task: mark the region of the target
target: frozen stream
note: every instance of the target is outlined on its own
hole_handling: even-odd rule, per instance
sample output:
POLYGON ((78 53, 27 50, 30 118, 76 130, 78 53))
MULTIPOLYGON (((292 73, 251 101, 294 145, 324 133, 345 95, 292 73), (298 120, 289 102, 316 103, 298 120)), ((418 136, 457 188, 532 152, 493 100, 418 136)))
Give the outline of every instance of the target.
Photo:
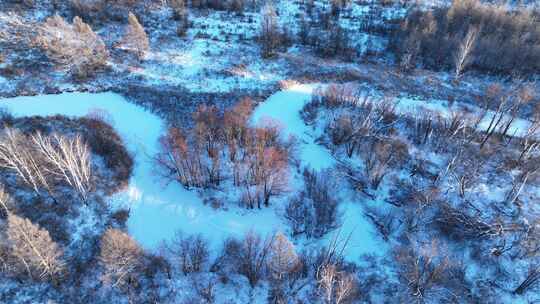
MULTIPOLYGON (((59 114, 71 116, 83 116, 93 110, 98 109, 107 111, 113 119, 115 128, 124 138, 129 150, 134 153, 135 161, 134 174, 126 191, 112 197, 113 206, 127 206, 131 211, 128 226, 129 231, 145 248, 156 248, 162 241, 172 238, 177 230, 181 230, 188 233, 200 233, 209 240, 213 246, 219 246, 224 238, 231 235, 242 236, 248 229, 264 234, 287 229, 279 214, 280 207, 249 211, 232 205, 227 211, 214 209, 203 204, 197 192, 185 190, 177 184, 164 185, 153 172, 154 166, 150 157, 155 154, 158 147, 158 138, 163 132, 164 122, 155 115, 134 104, 127 102, 122 96, 112 93, 66 93, 58 95, 49 95, 0 99, 0 106, 5 107, 15 116, 31 116, 36 115, 47 116, 59 114)), ((276 93, 256 109, 253 119, 254 123, 266 115, 281 122, 286 132, 297 136, 301 141, 301 156, 303 163, 317 169, 332 166, 333 160, 326 149, 314 143, 312 138, 307 134, 307 128, 300 119, 299 112, 305 102, 309 100, 313 86, 298 86, 285 91, 276 93)), ((371 227, 362 217, 361 209, 357 204, 343 203, 344 221, 341 234, 345 235, 353 232, 347 253, 348 258, 355 259, 362 253, 378 251, 377 242, 373 238, 371 227)))

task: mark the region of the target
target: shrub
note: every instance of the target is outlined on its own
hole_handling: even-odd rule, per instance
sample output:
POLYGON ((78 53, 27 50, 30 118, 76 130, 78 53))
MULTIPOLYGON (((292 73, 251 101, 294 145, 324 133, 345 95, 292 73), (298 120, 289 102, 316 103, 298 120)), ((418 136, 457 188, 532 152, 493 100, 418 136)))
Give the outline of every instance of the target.
MULTIPOLYGON (((113 127, 103 120, 95 118, 85 117, 80 119, 81 123, 85 125, 85 137, 93 152, 103 157, 106 166, 113 171, 113 177, 120 188, 126 185, 132 173, 134 164, 133 159, 129 152, 127 150, 120 135, 115 131, 113 127)), ((111 191, 115 191, 117 189, 111 189, 111 191)))
POLYGON ((173 257, 173 259, 177 261, 178 266, 184 275, 203 271, 209 259, 209 251, 207 241, 200 235, 185 236, 179 233, 178 233, 172 242, 167 246, 168 250, 173 257))
POLYGON ((125 228, 128 220, 129 219, 130 211, 129 209, 118 209, 120 210, 116 210, 111 216, 115 223, 122 228, 125 228))
POLYGON ((120 21, 125 21, 129 12, 136 8, 140 4, 144 4, 144 1, 138 0, 70 0, 70 5, 74 14, 82 17, 86 20, 112 19, 120 21))
POLYGON ((293 235, 305 234, 309 238, 320 238, 330 231, 338 227, 339 223, 340 215, 338 211, 339 202, 331 193, 336 186, 329 171, 324 171, 320 173, 308 170, 304 170, 304 178, 305 190, 290 200, 285 211, 285 218, 290 224, 293 230, 293 235))
POLYGON ((0 122, 4 125, 5 125, 9 126, 13 124, 15 120, 15 118, 11 112, 8 109, 4 108, 0 108, 0 122))

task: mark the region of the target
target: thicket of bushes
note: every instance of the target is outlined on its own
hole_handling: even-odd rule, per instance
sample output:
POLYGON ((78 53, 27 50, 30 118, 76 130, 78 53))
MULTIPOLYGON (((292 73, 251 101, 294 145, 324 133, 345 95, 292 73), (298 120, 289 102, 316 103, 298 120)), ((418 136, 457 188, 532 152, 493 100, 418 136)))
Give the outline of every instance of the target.
POLYGON ((472 43, 469 61, 471 67, 478 70, 495 73, 512 74, 516 73, 528 75, 540 71, 540 23, 534 12, 530 9, 520 9, 510 10, 505 6, 486 4, 482 3, 478 0, 455 0, 450 7, 439 7, 428 11, 417 9, 412 9, 401 26, 392 36, 390 46, 396 53, 399 61, 405 67, 411 67, 418 64, 435 69, 448 69, 456 66, 456 62, 463 48, 464 41, 471 30, 479 31, 472 43))
POLYGON ((138 7, 145 5, 145 1, 133 0, 70 0, 68 3, 74 15, 79 16, 88 21, 94 22, 100 20, 113 20, 124 21, 127 19, 128 13, 138 7))
MULTIPOLYGON (((112 126, 104 120, 96 116, 79 118, 79 122, 86 126, 85 135, 86 139, 93 152, 101 156, 105 162, 105 166, 113 172, 112 177, 116 184, 116 188, 121 188, 127 185, 133 171, 134 162, 132 156, 126 148, 122 139, 112 126)), ((112 191, 116 191, 116 189, 112 189, 112 191)))
POLYGON ((286 190, 288 177, 288 162, 292 144, 281 139, 278 126, 270 121, 258 127, 250 127, 249 118, 253 110, 253 103, 248 97, 222 115, 216 107, 200 106, 193 116, 193 128, 187 129, 176 127, 170 127, 166 133, 160 139, 160 153, 154 158, 159 168, 158 172, 165 180, 178 182, 186 188, 197 188, 208 189, 221 187, 226 180, 232 182, 232 186, 242 190, 242 203, 248 208, 259 208, 263 205, 268 206, 272 197, 278 196, 286 190))

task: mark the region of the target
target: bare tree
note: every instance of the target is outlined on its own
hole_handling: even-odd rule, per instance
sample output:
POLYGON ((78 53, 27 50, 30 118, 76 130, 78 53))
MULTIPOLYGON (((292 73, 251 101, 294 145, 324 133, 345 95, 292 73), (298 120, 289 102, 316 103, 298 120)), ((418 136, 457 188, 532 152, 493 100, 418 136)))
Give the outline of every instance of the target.
POLYGON ((190 298, 188 302, 182 302, 184 303, 192 303, 211 304, 215 302, 216 292, 217 278, 213 276, 198 276, 190 276, 189 279, 191 285, 200 299, 195 300, 190 298))
POLYGON ((355 292, 356 286, 355 288, 356 283, 353 275, 337 269, 337 266, 333 264, 327 264, 321 266, 318 270, 316 275, 318 284, 324 303, 329 304, 339 304, 348 303, 351 299, 355 292))
POLYGON ((237 271, 248 279, 251 287, 255 287, 257 284, 263 277, 267 263, 267 259, 271 251, 271 247, 274 239, 270 237, 263 238, 255 233, 250 231, 245 235, 244 239, 240 241, 233 239, 227 240, 224 245, 225 255, 229 258, 230 262, 237 271))
POLYGON ((171 254, 174 260, 177 260, 181 271, 186 275, 192 273, 203 271, 204 267, 208 261, 209 257, 209 252, 208 245, 201 235, 184 236, 180 233, 177 233, 175 237, 171 243, 167 245, 167 249, 171 254))
POLYGON ((186 10, 186 1, 184 0, 168 0, 167 2, 169 6, 173 10, 175 18, 178 19, 183 19, 187 13, 186 10))
POLYGON ((515 230, 519 228, 518 226, 511 224, 506 224, 499 222, 489 222, 480 215, 472 215, 468 214, 467 210, 463 208, 457 208, 445 203, 441 203, 436 218, 436 222, 441 230, 460 239, 468 238, 477 239, 499 236, 504 232, 515 230))
POLYGON ((339 107, 342 109, 350 104, 355 106, 356 111, 340 111, 335 119, 328 124, 326 128, 329 132, 333 144, 337 146, 344 146, 348 157, 352 157, 354 153, 358 152, 359 147, 366 143, 372 143, 374 139, 381 137, 392 125, 396 121, 395 104, 389 98, 385 98, 377 104, 373 103, 371 97, 367 95, 359 96, 345 86, 340 86, 344 89, 334 89, 330 87, 326 89, 321 99, 324 105, 330 109, 339 107))
POLYGON ((0 185, 0 210, 4 210, 0 214, 4 213, 4 214, 7 218, 7 216, 11 210, 12 212, 13 201, 9 194, 6 192, 3 185, 0 185))
POLYGON ((262 57, 269 57, 273 55, 275 51, 278 47, 280 43, 281 36, 279 32, 278 17, 276 13, 275 9, 269 2, 263 9, 262 13, 261 30, 260 38, 262 46, 262 57))
POLYGON ((110 18, 116 19, 123 18, 128 14, 128 11, 134 9, 134 6, 142 2, 139 0, 68 0, 70 3, 75 14, 92 20, 110 18))
POLYGON ((157 173, 169 181, 177 181, 187 188, 196 187, 204 188, 219 187, 222 181, 232 176, 234 186, 243 188, 242 202, 249 208, 269 206, 271 198, 287 191, 288 181, 288 166, 290 151, 294 151, 293 141, 283 141, 279 135, 279 126, 270 124, 262 127, 250 127, 248 118, 252 110, 252 102, 247 98, 241 102, 234 108, 221 115, 216 107, 201 106, 193 115, 194 127, 186 131, 173 127, 169 128, 168 132, 160 138, 161 148, 155 159, 160 169, 157 173))
POLYGON ((400 66, 403 71, 407 72, 414 68, 416 63, 416 59, 420 52, 421 46, 421 42, 417 36, 416 38, 416 33, 412 33, 406 40, 404 44, 404 51, 400 59, 400 66))
MULTIPOLYGON (((507 113, 517 111, 516 106, 512 104, 510 95, 505 94, 502 90, 500 85, 491 85, 487 90, 483 110, 478 119, 478 124, 485 119, 489 119, 489 123, 487 127, 484 131, 485 133, 480 144, 480 149, 482 149, 491 137, 505 125, 505 120, 507 116, 507 113), (491 114, 489 110, 490 103, 496 103, 496 110, 491 114)), ((510 124, 507 124, 506 132, 508 129, 510 124)))
MULTIPOLYGON (((255 180, 258 182, 258 186, 261 190, 262 196, 262 200, 265 206, 269 206, 270 200, 271 197, 279 195, 286 191, 288 186, 288 160, 286 151, 275 148, 267 148, 263 153, 258 155, 257 160, 258 167, 255 171, 255 180)), ((259 203, 259 208, 261 207, 259 203)))
POLYGON ((445 252, 439 252, 440 248, 434 243, 421 248, 397 248, 395 252, 395 257, 398 264, 398 277, 408 288, 408 298, 412 299, 421 303, 438 298, 439 292, 446 291, 442 287, 445 283, 447 279, 450 261, 445 252))
POLYGON ((206 183, 203 174, 203 164, 201 160, 201 155, 195 151, 188 143, 183 131, 177 128, 169 128, 166 134, 160 138, 160 152, 156 155, 155 160, 160 168, 159 174, 168 181, 177 181, 188 189, 192 187, 203 187, 206 183))
POLYGON ((149 40, 145 31, 143 27, 139 22, 137 18, 134 14, 130 12, 128 18, 128 25, 125 33, 123 39, 122 37, 121 46, 128 50, 136 53, 139 59, 143 59, 146 53, 150 48, 149 40))
POLYGON ((106 231, 101 240, 101 251, 99 257, 99 261, 103 269, 103 275, 102 280, 114 287, 126 288, 135 283, 137 271, 141 265, 141 260, 143 255, 143 251, 137 243, 127 234, 119 230, 110 228, 106 231))
POLYGON ((34 7, 35 3, 34 0, 19 0, 14 2, 19 2, 23 4, 28 7, 34 7))
POLYGON ((232 164, 232 170, 233 182, 235 186, 240 186, 242 180, 241 175, 243 167, 242 160, 244 155, 243 150, 246 146, 247 139, 249 132, 249 123, 248 125, 249 118, 253 110, 253 101, 248 98, 243 98, 233 109, 225 111, 223 120, 224 132, 223 136, 228 146, 229 160, 232 164))
POLYGON ((30 137, 35 147, 47 164, 44 169, 50 174, 60 178, 69 184, 72 188, 76 190, 85 202, 92 187, 91 180, 92 171, 91 166, 90 149, 79 134, 72 138, 68 138, 57 134, 50 136, 45 136, 38 132, 30 137))
POLYGON ((330 171, 325 170, 320 172, 305 170, 303 174, 304 178, 305 190, 290 200, 285 210, 285 218, 290 224, 293 231, 293 235, 304 234, 309 238, 313 237, 319 238, 339 226, 341 214, 338 209, 339 205, 339 201, 336 197, 333 192, 337 185, 335 178, 330 171))
POLYGON ((520 149, 520 153, 518 161, 526 160, 530 158, 535 152, 539 150, 540 146, 540 142, 538 141, 538 137, 540 129, 540 117, 535 116, 526 131, 520 139, 519 143, 520 149))
POLYGON ((383 179, 388 174, 390 166, 401 165, 406 160, 409 154, 407 144, 398 140, 390 139, 383 139, 381 140, 377 140, 371 145, 367 145, 363 146, 360 152, 364 159, 365 164, 364 167, 365 175, 369 181, 372 189, 376 190, 379 186, 383 179))
POLYGON ((511 189, 508 192, 506 196, 506 201, 510 204, 514 204, 518 199, 525 186, 529 180, 534 174, 540 170, 540 165, 536 164, 537 160, 531 160, 530 162, 526 163, 522 166, 522 172, 515 178, 513 178, 512 185, 511 189))
POLYGON ((285 235, 281 233, 277 233, 274 237, 270 248, 270 252, 267 263, 270 270, 274 278, 279 281, 283 279, 285 275, 293 271, 300 265, 299 258, 296 252, 293 244, 289 241, 285 235))
POLYGON ((35 43, 44 50, 49 58, 69 71, 78 77, 83 78, 94 73, 98 69, 102 68, 106 64, 109 54, 103 41, 91 28, 78 17, 73 18, 73 24, 69 24, 61 17, 57 15, 47 19, 39 28, 39 34, 36 39, 35 43))
POLYGON ((49 193, 54 200, 51 188, 45 174, 40 165, 41 160, 38 159, 37 156, 28 144, 28 141, 26 137, 18 131, 7 127, 0 138, 0 167, 13 170, 22 181, 33 189, 36 194, 40 195, 40 188, 43 186, 49 193))
POLYGON ((540 267, 537 266, 539 265, 530 265, 527 274, 525 278, 520 284, 513 292, 516 294, 521 295, 540 281, 540 267))
POLYGON ((11 255, 15 257, 17 261, 16 267, 21 272, 25 272, 30 278, 43 280, 47 279, 57 283, 65 269, 65 265, 62 259, 63 252, 59 247, 51 238, 47 230, 41 229, 38 225, 34 225, 30 220, 8 213, 7 233, 9 246, 11 255))
POLYGON ((458 49, 454 57, 455 69, 455 75, 456 79, 460 77, 462 73, 466 68, 473 60, 473 52, 480 30, 480 28, 476 26, 472 26, 468 31, 463 40, 460 44, 458 49))

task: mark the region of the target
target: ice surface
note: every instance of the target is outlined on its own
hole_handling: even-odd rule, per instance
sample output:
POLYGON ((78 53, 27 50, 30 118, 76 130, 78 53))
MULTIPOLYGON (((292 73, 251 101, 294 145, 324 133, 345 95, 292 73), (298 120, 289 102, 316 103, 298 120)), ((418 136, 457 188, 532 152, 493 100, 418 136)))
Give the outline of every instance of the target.
POLYGON ((300 154, 300 158, 304 164, 316 170, 332 167, 334 164, 334 159, 324 147, 316 144, 313 137, 309 135, 309 130, 300 117, 300 111, 307 102, 311 100, 311 95, 315 85, 296 85, 285 91, 278 92, 267 99, 267 101, 258 106, 254 113, 252 118, 254 123, 262 123, 265 119, 269 118, 279 123, 285 136, 292 135, 301 141, 300 154))
MULTIPOLYGON (((300 158, 302 165, 317 170, 334 167, 335 161, 329 150, 315 142, 311 134, 315 130, 310 130, 300 117, 300 111, 305 104, 311 100, 312 94, 317 85, 295 85, 270 97, 263 103, 256 108, 252 118, 254 123, 260 122, 267 118, 277 121, 283 128, 284 136, 293 135, 300 140, 300 158)), ((346 185, 341 185, 340 189, 336 189, 335 195, 343 200, 339 208, 343 215, 343 221, 341 226, 336 232, 328 234, 322 241, 326 243, 331 242, 335 236, 344 243, 350 236, 345 253, 348 260, 356 260, 361 254, 382 252, 385 247, 382 241, 376 238, 371 223, 367 221, 363 215, 362 205, 351 198, 346 185)))

